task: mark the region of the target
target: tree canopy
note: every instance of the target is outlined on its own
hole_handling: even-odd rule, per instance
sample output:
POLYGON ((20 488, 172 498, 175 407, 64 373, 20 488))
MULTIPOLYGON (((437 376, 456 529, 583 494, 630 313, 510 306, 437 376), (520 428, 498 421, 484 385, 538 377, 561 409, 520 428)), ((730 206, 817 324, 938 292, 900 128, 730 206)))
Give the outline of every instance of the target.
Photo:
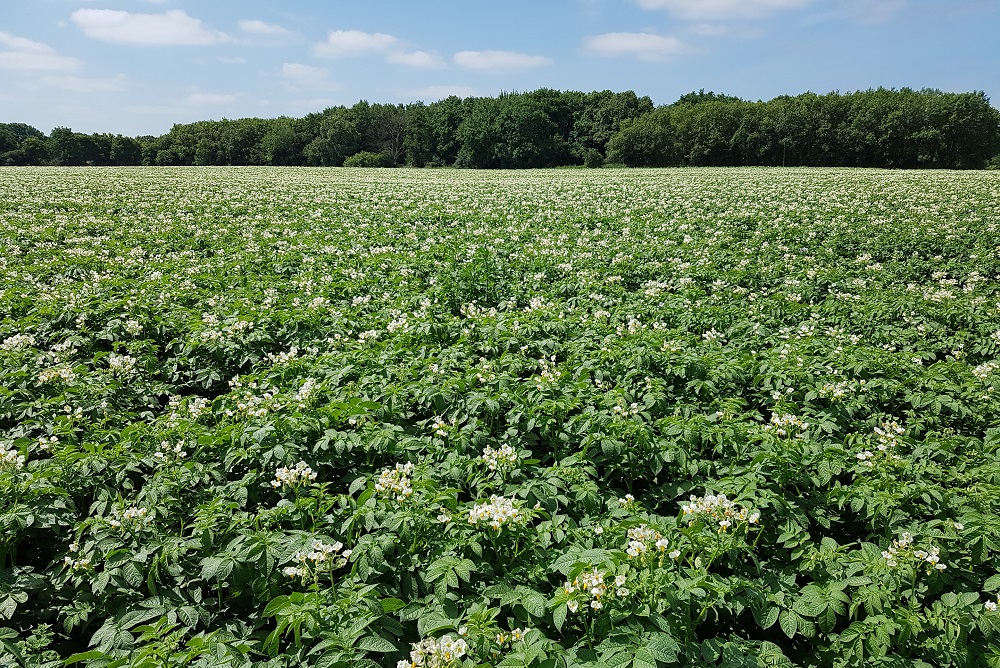
POLYGON ((857 92, 781 96, 765 102, 702 91, 687 93, 671 104, 655 108, 650 98, 628 91, 575 92, 546 89, 488 97, 450 97, 434 103, 374 104, 362 100, 350 107, 336 106, 299 118, 212 120, 176 125, 160 137, 129 137, 118 134, 83 134, 58 126, 48 136, 24 123, 0 124, 0 165, 303 165, 452 166, 472 168, 528 168, 576 165, 598 166, 606 161, 632 166, 720 166, 775 165, 969 169, 1000 162, 1000 115, 983 92, 945 93, 937 90, 877 89, 857 92))

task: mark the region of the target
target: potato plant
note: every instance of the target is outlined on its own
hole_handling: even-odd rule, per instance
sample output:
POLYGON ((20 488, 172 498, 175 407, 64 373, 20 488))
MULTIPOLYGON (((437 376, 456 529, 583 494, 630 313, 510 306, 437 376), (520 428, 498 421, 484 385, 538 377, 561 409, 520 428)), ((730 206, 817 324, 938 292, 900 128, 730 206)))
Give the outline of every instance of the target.
POLYGON ((1000 665, 1000 522, 1000 174, 797 169, 615 170, 504 172, 188 168, 76 169, 0 169, 0 664, 24 666, 230 666, 234 668, 424 666, 704 668, 1000 665))

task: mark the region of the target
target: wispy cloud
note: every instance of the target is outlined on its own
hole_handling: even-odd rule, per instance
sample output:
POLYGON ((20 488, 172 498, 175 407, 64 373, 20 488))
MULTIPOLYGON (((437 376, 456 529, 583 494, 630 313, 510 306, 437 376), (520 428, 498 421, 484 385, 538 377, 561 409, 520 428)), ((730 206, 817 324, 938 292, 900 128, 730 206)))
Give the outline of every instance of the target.
POLYGON ((615 56, 626 55, 634 56, 641 60, 652 61, 662 61, 685 50, 685 45, 679 40, 672 36, 665 36, 649 33, 612 32, 588 37, 584 41, 586 51, 594 54, 615 56))
POLYGON ((236 101, 237 97, 231 94, 209 93, 203 93, 202 92, 189 94, 185 99, 186 103, 193 106, 214 106, 230 104, 236 101))
POLYGON ((71 14, 71 19, 88 37, 113 44, 148 46, 181 45, 211 45, 235 41, 228 34, 205 26, 201 20, 190 16, 182 10, 172 10, 159 14, 148 14, 106 9, 78 9, 71 14))
POLYGON ((552 60, 547 57, 510 51, 494 50, 484 51, 460 51, 453 55, 453 62, 457 65, 466 69, 488 72, 501 73, 542 67, 552 64, 552 60))
POLYGON ((328 79, 329 73, 326 68, 319 67, 298 63, 286 63, 282 65, 281 74, 285 81, 294 89, 303 88, 314 90, 319 89, 328 89, 333 87, 333 83, 328 79))
POLYGON ((356 56, 373 55, 383 56, 386 63, 418 69, 438 69, 448 66, 445 60, 437 52, 413 49, 412 45, 390 34, 376 32, 372 33, 356 30, 338 30, 329 32, 326 40, 313 46, 313 53, 319 57, 330 58, 340 58, 356 56))
POLYGON ((907 0, 864 0, 864 2, 855 1, 850 3, 850 11, 854 20, 865 25, 875 25, 885 23, 891 20, 909 4, 907 0))
POLYGON ((446 62, 439 54, 420 50, 413 51, 396 51, 388 54, 386 61, 392 64, 397 64, 419 69, 438 69, 446 66, 446 62))
POLYGON ((679 19, 688 20, 706 20, 757 19, 777 12, 804 8, 814 0, 634 0, 639 7, 649 10, 666 10, 679 19))
POLYGON ((314 45, 313 50, 315 55, 328 58, 337 58, 375 53, 385 53, 397 45, 399 41, 396 37, 383 33, 371 33, 355 30, 338 30, 329 32, 326 41, 314 45))
POLYGON ((0 31, 0 69, 13 70, 33 70, 72 71, 78 69, 80 65, 79 61, 75 58, 60 55, 51 47, 43 43, 16 36, 9 33, 0 31))
POLYGON ((261 36, 278 37, 290 34, 289 31, 280 25, 267 23, 259 20, 240 20, 238 23, 239 28, 244 32, 254 35, 261 36))
POLYGON ((39 82, 45 86, 78 93, 111 92, 124 90, 127 86, 128 80, 124 75, 108 78, 90 78, 71 76, 61 76, 47 75, 40 78, 39 82))
POLYGON ((814 25, 830 22, 847 21, 866 26, 880 25, 889 22, 910 5, 909 0, 840 0, 837 4, 831 5, 824 11, 817 12, 805 18, 804 23, 808 25, 814 25))

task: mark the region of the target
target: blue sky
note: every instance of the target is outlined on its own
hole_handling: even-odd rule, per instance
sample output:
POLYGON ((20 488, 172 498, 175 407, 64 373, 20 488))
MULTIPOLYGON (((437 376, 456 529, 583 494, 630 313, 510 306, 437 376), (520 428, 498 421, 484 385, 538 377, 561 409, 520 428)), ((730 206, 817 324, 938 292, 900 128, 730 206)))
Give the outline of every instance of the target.
POLYGON ((769 99, 777 95, 889 87, 938 88, 952 92, 983 90, 1000 103, 1000 3, 996 0, 505 0, 501 2, 466 0, 283 0, 0 0, 0 122, 27 122, 46 132, 58 125, 84 132, 164 134, 173 123, 215 118, 296 116, 363 99, 373 102, 432 101, 450 95, 486 95, 544 87, 579 90, 634 90, 661 105, 687 92, 703 88, 751 99, 769 99))

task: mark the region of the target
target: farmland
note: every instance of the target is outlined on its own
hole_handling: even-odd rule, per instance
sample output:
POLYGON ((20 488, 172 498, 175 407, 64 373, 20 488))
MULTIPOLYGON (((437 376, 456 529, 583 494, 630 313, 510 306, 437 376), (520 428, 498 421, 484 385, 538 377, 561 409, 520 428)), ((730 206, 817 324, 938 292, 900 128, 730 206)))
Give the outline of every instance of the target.
POLYGON ((115 666, 526 666, 978 666, 1000 664, 1000 522, 1000 173, 785 169, 467 171, 262 168, 0 168, 0 664, 115 666))

